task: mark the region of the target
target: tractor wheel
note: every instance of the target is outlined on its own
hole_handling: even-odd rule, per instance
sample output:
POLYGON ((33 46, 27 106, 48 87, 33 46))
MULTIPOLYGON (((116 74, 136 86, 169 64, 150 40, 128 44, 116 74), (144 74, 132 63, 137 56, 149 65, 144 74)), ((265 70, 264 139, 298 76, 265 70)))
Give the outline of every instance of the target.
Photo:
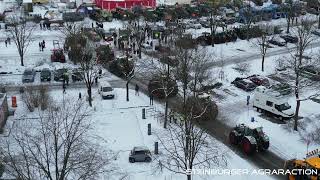
POLYGON ((263 146, 263 151, 266 151, 269 147, 269 141, 265 142, 263 142, 262 148, 263 146))
POLYGON ((234 132, 232 132, 234 131, 230 132, 229 136, 229 140, 231 144, 236 145, 239 143, 236 136, 234 132))
POLYGON ((254 153, 255 152, 255 148, 256 148, 254 144, 250 144, 252 143, 249 141, 250 140, 244 137, 242 141, 242 148, 245 154, 250 155, 254 153))

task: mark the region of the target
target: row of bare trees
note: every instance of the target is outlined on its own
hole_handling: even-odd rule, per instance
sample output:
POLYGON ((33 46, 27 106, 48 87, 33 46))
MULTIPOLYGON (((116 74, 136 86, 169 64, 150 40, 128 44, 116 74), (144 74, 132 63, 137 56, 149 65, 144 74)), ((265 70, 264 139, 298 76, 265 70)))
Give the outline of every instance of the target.
POLYGON ((14 133, 7 139, 2 141, 2 147, 0 153, 2 159, 7 169, 8 173, 21 180, 41 180, 45 179, 52 180, 79 179, 99 179, 100 174, 111 170, 107 168, 112 154, 103 149, 100 145, 95 143, 95 137, 90 133, 92 126, 92 122, 90 112, 85 104, 81 100, 75 101, 68 99, 61 102, 51 102, 49 107, 44 111, 39 111, 38 115, 32 118, 22 118, 14 127, 14 133))

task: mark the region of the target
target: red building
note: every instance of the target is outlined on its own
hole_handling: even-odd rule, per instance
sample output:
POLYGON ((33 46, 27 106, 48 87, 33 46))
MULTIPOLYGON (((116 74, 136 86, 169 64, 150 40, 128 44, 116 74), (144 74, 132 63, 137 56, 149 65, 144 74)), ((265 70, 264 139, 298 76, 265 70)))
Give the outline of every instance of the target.
POLYGON ((112 10, 116 8, 116 7, 127 8, 129 9, 133 7, 134 6, 140 6, 138 5, 144 6, 148 6, 154 8, 156 7, 156 0, 95 0, 96 5, 101 8, 104 9, 108 10, 112 10))

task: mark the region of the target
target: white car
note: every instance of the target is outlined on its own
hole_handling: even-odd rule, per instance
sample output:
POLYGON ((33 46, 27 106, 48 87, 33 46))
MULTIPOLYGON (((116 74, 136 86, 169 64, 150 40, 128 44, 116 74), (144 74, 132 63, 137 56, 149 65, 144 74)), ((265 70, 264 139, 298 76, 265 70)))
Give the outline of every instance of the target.
POLYGON ((200 24, 193 24, 193 28, 196 29, 201 29, 202 27, 202 25, 200 24))
POLYGON ((115 97, 114 90, 113 88, 108 81, 104 80, 101 80, 99 83, 98 88, 98 92, 104 100, 105 99, 111 99, 115 97))

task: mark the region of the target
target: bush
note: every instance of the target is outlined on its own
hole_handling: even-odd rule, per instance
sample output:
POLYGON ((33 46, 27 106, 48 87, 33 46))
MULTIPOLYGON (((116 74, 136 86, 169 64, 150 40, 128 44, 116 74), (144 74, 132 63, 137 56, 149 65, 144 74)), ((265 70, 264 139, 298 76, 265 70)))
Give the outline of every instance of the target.
POLYGON ((250 69, 251 67, 249 63, 237 63, 233 69, 234 69, 241 74, 241 75, 246 74, 250 72, 250 69))
POLYGON ((194 120, 198 122, 211 120, 215 120, 218 113, 218 110, 216 104, 212 101, 194 97, 189 97, 186 102, 187 106, 187 112, 192 112, 193 116, 199 116, 199 117, 195 119, 194 120), (200 116, 198 115, 202 115, 200 116))
POLYGON ((49 100, 50 98, 48 92, 48 87, 44 85, 38 86, 40 87, 30 86, 25 88, 25 92, 22 95, 22 100, 25 104, 30 112, 33 112, 35 108, 41 107, 41 110, 45 110, 48 106, 49 100))
POLYGON ((165 98, 165 89, 167 89, 167 92, 170 92, 170 94, 168 94, 168 97, 173 97, 177 95, 178 91, 178 87, 176 81, 177 80, 172 79, 172 78, 168 80, 160 79, 162 77, 154 77, 149 81, 148 88, 148 92, 153 94, 156 97, 161 98, 165 98), (165 86, 160 82, 164 82, 167 81, 168 83, 167 87, 163 87, 165 86))

